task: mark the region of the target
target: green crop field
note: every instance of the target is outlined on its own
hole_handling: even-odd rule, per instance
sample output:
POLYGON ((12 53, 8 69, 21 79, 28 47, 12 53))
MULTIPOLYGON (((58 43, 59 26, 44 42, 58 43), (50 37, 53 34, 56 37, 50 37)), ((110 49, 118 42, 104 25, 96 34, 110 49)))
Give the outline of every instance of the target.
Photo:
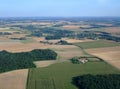
POLYGON ((101 40, 99 41, 86 42, 76 43, 74 45, 78 46, 84 49, 95 48, 109 47, 120 46, 120 43, 118 42, 113 42, 101 40))
POLYGON ((62 63, 54 64, 48 67, 42 68, 40 68, 30 69, 29 72, 27 85, 27 89, 76 89, 78 88, 74 86, 71 82, 72 82, 72 78, 79 75, 88 74, 120 74, 120 71, 119 70, 115 68, 103 61, 99 61, 101 62, 88 62, 84 64, 73 64, 70 62, 66 62, 62 63))

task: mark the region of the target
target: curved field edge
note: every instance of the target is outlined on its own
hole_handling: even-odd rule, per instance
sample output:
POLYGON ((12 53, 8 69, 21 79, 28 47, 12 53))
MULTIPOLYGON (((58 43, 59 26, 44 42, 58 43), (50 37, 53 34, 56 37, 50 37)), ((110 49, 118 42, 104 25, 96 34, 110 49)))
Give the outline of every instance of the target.
POLYGON ((113 74, 99 75, 94 75, 86 74, 88 75, 77 76, 73 78, 73 84, 75 85, 80 89, 119 89, 120 87, 120 74, 113 74))
POLYGON ((42 87, 44 89, 48 89, 49 85, 51 87, 50 89, 78 89, 70 82, 72 82, 72 78, 76 76, 87 74, 94 74, 92 75, 101 74, 120 74, 120 71, 119 70, 115 68, 103 61, 101 62, 90 62, 83 64, 73 64, 70 62, 65 62, 51 65, 51 66, 43 68, 40 68, 30 69, 29 74, 27 86, 27 89, 38 89, 42 87), (53 86, 56 88, 52 88, 53 86), (54 84, 53 82, 54 80, 54 84), (47 83, 48 85, 46 85, 47 83))
POLYGON ((74 43, 74 45, 78 46, 83 49, 88 49, 97 48, 110 47, 120 46, 120 42, 109 41, 105 40, 97 40, 99 41, 86 42, 74 43))
POLYGON ((119 69, 120 69, 120 54, 119 56, 120 52, 120 46, 116 47, 109 47, 101 48, 87 49, 85 51, 92 55, 96 56, 103 59, 105 61, 115 67, 119 69))
POLYGON ((0 72, 4 72, 18 69, 33 68, 37 66, 32 62, 36 61, 45 60, 56 60, 57 56, 57 53, 52 50, 48 49, 36 49, 34 50, 33 50, 29 52, 12 53, 11 52, 3 51, 0 52, 0 72))

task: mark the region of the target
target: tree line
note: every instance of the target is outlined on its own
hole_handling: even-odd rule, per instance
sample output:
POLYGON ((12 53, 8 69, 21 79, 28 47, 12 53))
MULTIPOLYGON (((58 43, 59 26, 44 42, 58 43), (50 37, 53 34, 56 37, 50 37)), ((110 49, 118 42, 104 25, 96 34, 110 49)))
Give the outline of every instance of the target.
POLYGON ((85 75, 74 77, 73 80, 73 84, 75 85, 80 89, 120 89, 120 74, 115 74, 101 75, 93 75, 87 74, 89 75, 85 75))
POLYGON ((36 67, 34 63, 33 65, 33 61, 49 60, 55 60, 57 56, 57 55, 58 54, 53 51, 49 49, 35 49, 37 50, 33 50, 29 52, 14 53, 12 53, 5 51, 1 51, 0 54, 0 72, 4 72, 12 70, 21 69, 28 68, 32 68, 36 67))
POLYGON ((76 37, 79 39, 84 39, 84 38, 96 40, 97 39, 103 39, 110 40, 118 42, 120 42, 120 37, 113 36, 109 33, 103 32, 101 32, 98 34, 95 32, 84 31, 84 32, 76 34, 78 35, 73 35, 73 38, 76 37))

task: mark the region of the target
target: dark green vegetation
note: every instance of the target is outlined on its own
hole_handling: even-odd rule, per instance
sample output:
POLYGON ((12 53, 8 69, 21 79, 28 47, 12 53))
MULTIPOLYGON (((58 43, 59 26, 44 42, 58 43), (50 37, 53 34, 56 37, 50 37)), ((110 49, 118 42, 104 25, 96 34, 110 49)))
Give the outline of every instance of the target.
POLYGON ((52 40, 61 39, 61 37, 57 36, 46 36, 45 39, 48 40, 52 40))
POLYGON ((48 29, 48 27, 42 28, 41 28, 37 26, 31 25, 25 26, 19 25, 15 25, 12 27, 18 27, 25 30, 29 30, 31 32, 31 36, 35 36, 40 37, 45 35, 43 34, 47 34, 46 38, 47 40, 54 39, 58 39, 62 37, 69 37, 72 33, 72 31, 64 30, 52 28, 49 27, 48 29))
MULTIPOLYGON (((76 35, 77 38, 80 39, 85 39, 85 38, 89 39, 93 39, 94 40, 99 39, 112 40, 113 41, 120 42, 120 37, 112 36, 110 33, 98 31, 83 31, 83 32, 76 35)), ((75 37, 75 36, 74 35, 74 37, 75 37)))
POLYGON ((120 43, 118 42, 113 42, 101 40, 99 41, 95 41, 89 42, 75 43, 75 45, 81 47, 79 48, 87 49, 92 48, 96 48, 109 47, 120 46, 120 43))
POLYGON ((103 39, 110 40, 118 42, 120 42, 120 37, 113 36, 109 33, 100 31, 83 31, 79 33, 79 31, 76 35, 74 32, 75 31, 63 30, 50 27, 49 28, 45 27, 46 28, 41 28, 37 26, 31 25, 26 26, 18 25, 13 25, 16 27, 20 27, 21 29, 28 30, 31 32, 31 36, 37 36, 38 37, 45 36, 46 41, 47 40, 60 39, 63 37, 68 37, 73 38, 77 37, 79 39, 86 39, 84 38, 96 40, 97 39, 103 39), (46 34, 48 35, 43 35, 46 34))
POLYGON ((66 41, 62 40, 59 41, 55 44, 66 45, 72 45, 66 41))
POLYGON ((0 32, 0 36, 3 35, 1 36, 7 35, 11 35, 11 33, 7 32, 0 32))
POLYGON ((58 45, 71 45, 73 44, 66 42, 68 41, 61 40, 60 41, 54 42, 44 41, 40 41, 40 43, 45 44, 46 44, 53 45, 51 44, 58 45))
POLYGON ((38 37, 45 36, 46 41, 47 40, 60 39, 63 37, 76 38, 77 36, 77 39, 86 39, 84 38, 96 40, 97 39, 101 39, 110 40, 118 42, 120 42, 120 37, 113 36, 109 33, 100 31, 87 31, 77 32, 77 34, 74 33, 74 31, 64 30, 59 29, 61 28, 57 29, 52 27, 47 28, 49 27, 42 28, 32 25, 25 26, 19 25, 15 25, 15 27, 20 27, 21 29, 28 30, 31 32, 31 36, 37 36, 38 37), (43 34, 48 34, 46 35, 43 34))
POLYGON ((100 61, 101 62, 97 61, 99 62, 88 62, 84 64, 74 64, 70 62, 66 62, 62 63, 54 64, 48 67, 43 68, 39 68, 31 69, 30 68, 29 73, 27 87, 27 89, 48 89, 48 86, 50 87, 49 89, 77 89, 77 87, 72 84, 72 78, 76 76, 87 74, 95 74, 93 75, 100 74, 119 74, 120 72, 119 70, 104 62, 100 61), (55 88, 52 88, 53 87, 55 88))
POLYGON ((72 59, 69 60, 74 64, 78 64, 83 63, 76 58, 72 58, 72 59))
POLYGON ((101 39, 110 40, 118 42, 120 42, 120 37, 118 36, 112 35, 112 33, 107 32, 99 30, 99 29, 103 29, 109 27, 120 27, 120 18, 88 18, 46 18, 33 18, 35 19, 27 18, 15 18, 17 19, 12 18, 8 18, 8 20, 1 18, 0 21, 2 22, 0 26, 1 27, 8 27, 12 29, 17 28, 24 31, 29 31, 30 35, 29 33, 28 36, 34 36, 39 37, 43 36, 46 37, 47 40, 55 39, 59 39, 63 37, 75 38, 80 39, 94 39, 92 40, 101 39), (76 32, 74 28, 70 31, 69 27, 66 31, 66 29, 62 27, 68 25, 80 26, 81 27, 76 30, 78 30, 76 35, 74 32, 76 32), (41 22, 48 23, 50 24, 48 25, 44 24, 40 24, 41 22), (34 23, 34 22, 38 24, 32 24, 32 22, 34 23), (86 26, 83 25, 88 25, 88 27, 86 26), (63 21, 62 23, 60 22, 63 21), (93 30, 96 29, 98 30, 93 30), (22 23, 24 24, 21 24, 22 23), (73 24, 70 24, 71 23, 73 24), (100 24, 101 23, 103 24, 100 24))
POLYGON ((74 64, 78 64, 83 63, 83 64, 87 62, 98 62, 103 61, 103 60, 97 57, 93 56, 83 56, 79 57, 74 57, 69 60, 74 64), (81 61, 84 60, 84 63, 81 61))
POLYGON ((42 50, 42 49, 40 50, 35 50, 28 52, 15 53, 11 53, 6 51, 1 51, 0 54, 0 72, 4 72, 12 70, 20 69, 29 68, 36 67, 33 63, 33 61, 46 60, 55 60, 57 56, 57 55, 54 51, 47 49, 42 50))
POLYGON ((111 74, 109 75, 84 75, 76 77, 73 78, 73 84, 74 84, 80 89, 119 89, 120 87, 120 75, 115 74, 111 74))
MULTIPOLYGON (((82 39, 82 40, 87 39, 91 39, 96 40, 93 42, 76 43, 75 45, 79 46, 85 55, 90 56, 89 54, 84 51, 84 49, 91 48, 98 48, 105 47, 120 46, 119 42, 120 38, 119 33, 114 33, 114 34, 106 32, 105 32, 104 28, 111 27, 120 27, 120 18, 42 18, 37 18, 32 17, 34 18, 0 18, 0 23, 1 21, 0 27, 3 28, 9 28, 12 30, 20 30, 20 33, 17 34, 21 34, 21 32, 22 32, 26 34, 25 38, 12 38, 12 40, 20 40, 24 43, 33 42, 32 37, 44 37, 48 40, 61 39, 59 38, 65 37, 69 38, 82 39), (68 28, 66 29, 62 27, 64 26, 68 26, 70 25, 79 26, 76 30, 74 28, 70 29, 68 28), (101 39, 104 40, 110 40, 115 41, 117 42, 104 41, 95 41, 101 39), (117 36, 115 35, 118 34, 117 36), (29 38, 26 37, 31 37, 29 38)), ((40 68, 30 69, 28 78, 27 89, 77 89, 77 87, 72 84, 72 78, 78 76, 86 74, 90 74, 94 75, 99 74, 120 74, 119 70, 116 69, 111 66, 103 61, 98 61, 98 59, 96 58, 88 58, 92 60, 88 60, 85 64, 79 63, 81 64, 77 64, 75 59, 75 63, 67 62, 58 64, 54 64, 51 66, 44 68, 40 68)), ((34 50, 30 52, 18 53, 10 53, 5 51, 1 51, 0 54, 0 72, 3 72, 16 69, 27 68, 34 68, 35 66, 32 61, 43 60, 47 60, 51 59, 52 60, 56 59, 57 54, 52 51, 49 50, 42 52, 39 50, 34 50)), ((11 35, 11 34, 2 32, 1 34, 0 32, 0 36, 11 35)), ((66 45, 67 43, 64 41, 60 41, 58 44, 66 45)), ((45 43, 50 44, 52 43, 45 42, 45 43)))

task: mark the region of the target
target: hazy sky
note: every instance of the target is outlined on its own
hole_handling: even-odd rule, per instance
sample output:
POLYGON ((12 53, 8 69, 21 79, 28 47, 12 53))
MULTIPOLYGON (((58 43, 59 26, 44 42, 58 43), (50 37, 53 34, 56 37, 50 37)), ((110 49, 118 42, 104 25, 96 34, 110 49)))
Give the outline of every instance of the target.
POLYGON ((21 17, 31 16, 29 17, 38 16, 45 16, 43 17, 49 16, 62 17, 67 16, 71 17, 78 16, 82 17, 87 16, 119 16, 120 18, 120 0, 0 0, 0 17, 21 17))

